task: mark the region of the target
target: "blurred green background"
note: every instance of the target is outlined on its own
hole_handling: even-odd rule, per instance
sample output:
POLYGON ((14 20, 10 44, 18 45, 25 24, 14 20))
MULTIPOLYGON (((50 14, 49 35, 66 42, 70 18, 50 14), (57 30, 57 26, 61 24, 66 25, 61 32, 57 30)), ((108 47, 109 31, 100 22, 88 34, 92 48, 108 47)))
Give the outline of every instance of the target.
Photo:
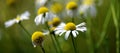
MULTIPOLYGON (((5 29, 4 23, 7 21, 16 17, 16 15, 20 14, 27 10, 31 13, 30 18, 30 20, 23 21, 22 23, 23 25, 29 32, 31 34, 36 31, 41 30, 43 30, 42 27, 44 28, 46 27, 40 26, 36 26, 34 22, 34 19, 36 15, 35 8, 35 0, 16 0, 16 2, 14 4, 10 5, 7 3, 7 0, 0 0, 0 53, 42 53, 41 48, 39 47, 34 48, 31 42, 31 38, 28 37, 27 35, 28 35, 18 24, 14 24, 12 27, 6 28, 5 29)), ((101 32, 105 29, 103 28, 107 13, 110 7, 110 4, 111 0, 103 0, 103 2, 101 6, 97 6, 97 16, 94 18, 90 18, 91 22, 91 27, 90 25, 91 30, 90 33, 93 44, 93 48, 98 41, 99 41, 101 32)), ((113 19, 112 18, 112 13, 109 18, 110 18, 110 20, 107 25, 107 27, 105 31, 106 34, 105 35, 106 38, 105 39, 102 43, 100 47, 98 49, 94 49, 96 50, 95 53, 115 53, 116 51, 116 41, 115 37, 116 33, 116 30, 113 19)), ((87 45, 86 38, 86 33, 84 33, 80 32, 80 34, 76 39, 76 47, 78 52, 79 50, 79 53, 89 53, 89 49, 88 48, 89 46, 87 45)), ((69 38, 67 41, 62 38, 63 37, 58 37, 59 42, 61 46, 63 53, 74 53, 71 41, 69 38)), ((49 36, 45 36, 47 37, 44 42, 44 46, 46 53, 55 53, 55 49, 53 45, 49 36)), ((120 12, 116 10, 119 10, 120 1, 119 0, 115 0, 115 6, 114 4, 115 12, 120 12)), ((82 21, 79 21, 79 18, 76 18, 77 21, 75 22, 78 23, 82 21)), ((68 19, 68 18, 64 18, 64 20, 69 20, 68 19)), ((116 19, 119 21, 118 24, 120 21, 120 19, 118 18, 116 19)), ((116 17, 120 17, 119 15, 116 17)), ((66 22, 68 21, 64 21, 66 22)))

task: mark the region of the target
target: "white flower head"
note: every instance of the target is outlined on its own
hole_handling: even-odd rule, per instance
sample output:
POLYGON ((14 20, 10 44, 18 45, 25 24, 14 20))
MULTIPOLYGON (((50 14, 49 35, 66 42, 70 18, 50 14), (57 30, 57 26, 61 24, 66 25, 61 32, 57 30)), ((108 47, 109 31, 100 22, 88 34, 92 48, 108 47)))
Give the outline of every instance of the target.
POLYGON ((71 33, 74 37, 78 37, 76 36, 79 35, 78 31, 79 31, 83 32, 87 30, 86 26, 84 25, 87 23, 84 22, 80 24, 76 25, 73 23, 71 22, 66 24, 64 23, 60 24, 55 30, 55 34, 59 35, 60 37, 64 32, 65 34, 65 39, 67 40, 70 34, 71 36, 71 33))
POLYGON ((55 17, 57 16, 55 15, 50 12, 48 12, 48 8, 44 7, 41 7, 38 11, 38 15, 36 16, 34 22, 37 24, 35 25, 43 24, 47 21, 51 20, 54 16, 55 17))
POLYGON ((80 4, 79 11, 81 15, 82 13, 85 17, 89 14, 94 17, 96 16, 96 10, 94 2, 94 0, 83 0, 81 6, 80 4))
POLYGON ((19 15, 17 15, 17 17, 13 19, 9 20, 6 22, 5 23, 5 27, 7 28, 11 26, 16 23, 19 23, 20 21, 27 20, 29 19, 30 13, 27 11, 26 10, 23 14, 19 15))
POLYGON ((31 38, 32 42, 32 43, 34 47, 42 45, 43 42, 45 38, 44 37, 44 36, 50 34, 48 32, 44 32, 46 33, 39 31, 37 31, 33 33, 31 38))
POLYGON ((48 20, 48 25, 51 27, 56 27, 61 23, 61 19, 58 17, 53 17, 49 22, 48 20))
POLYGON ((77 15, 77 7, 78 7, 76 2, 70 1, 72 2, 68 2, 66 6, 67 12, 67 14, 71 17, 73 17, 77 15))

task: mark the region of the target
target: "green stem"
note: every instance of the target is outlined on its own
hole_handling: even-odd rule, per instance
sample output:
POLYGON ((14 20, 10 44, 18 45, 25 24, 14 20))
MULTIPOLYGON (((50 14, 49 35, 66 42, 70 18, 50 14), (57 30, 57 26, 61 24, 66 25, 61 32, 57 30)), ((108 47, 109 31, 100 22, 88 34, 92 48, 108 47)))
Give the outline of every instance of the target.
POLYGON ((119 43, 119 27, 117 18, 114 7, 114 3, 112 3, 111 6, 111 8, 113 19, 116 30, 116 53, 119 53, 119 46, 120 48, 119 43))
MULTIPOLYGON (((70 32, 71 37, 73 46, 74 48, 74 52, 77 53, 77 52, 74 39, 72 32, 70 32)), ((72 17, 72 22, 75 23, 74 20, 76 18, 72 17)))
POLYGON ((77 53, 76 47, 75 44, 74 38, 72 34, 72 31, 71 33, 71 37, 74 49, 74 52, 77 53))
POLYGON ((41 48, 43 52, 44 53, 45 53, 45 51, 43 47, 41 47, 41 48))
POLYGON ((74 17, 72 17, 72 21, 74 24, 74 17))
MULTIPOLYGON (((50 36, 52 40, 52 42, 55 48, 57 53, 59 53, 57 50, 57 48, 52 35, 50 34, 50 36)), ((46 21, 46 25, 49 31, 50 32, 49 25, 48 27, 47 23, 46 21)))
POLYGON ((106 53, 109 53, 109 42, 108 35, 105 39, 105 43, 106 53))
POLYGON ((41 48, 43 53, 45 53, 45 50, 41 44, 40 46, 41 48))
POLYGON ((57 53, 60 53, 57 51, 57 47, 55 43, 52 35, 50 35, 55 48, 57 53))
POLYGON ((59 43, 57 38, 56 37, 54 33, 53 35, 54 37, 59 49, 60 53, 63 53, 59 43))
POLYGON ((107 31, 106 30, 108 25, 107 24, 109 23, 110 19, 111 13, 110 9, 109 9, 104 23, 103 26, 103 31, 101 32, 100 39, 96 45, 96 48, 99 48, 102 42, 105 38, 105 35, 107 31))
POLYGON ((87 42, 89 49, 89 53, 94 53, 94 49, 92 40, 91 33, 91 20, 89 16, 87 20, 88 22, 87 30, 86 41, 87 42))
POLYGON ((21 27, 22 29, 23 27, 23 30, 27 33, 29 38, 30 38, 31 34, 27 31, 21 23, 22 22, 18 23, 21 27), (29 35, 30 35, 30 36, 29 37, 29 35))

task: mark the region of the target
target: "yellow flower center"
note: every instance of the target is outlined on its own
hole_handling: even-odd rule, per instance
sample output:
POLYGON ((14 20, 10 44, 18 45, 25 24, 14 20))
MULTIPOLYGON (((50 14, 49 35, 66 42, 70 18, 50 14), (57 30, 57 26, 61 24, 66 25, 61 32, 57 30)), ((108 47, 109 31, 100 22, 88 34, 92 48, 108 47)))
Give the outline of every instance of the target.
POLYGON ((84 0, 83 3, 83 4, 88 5, 92 5, 94 1, 95 0, 84 0))
POLYGON ((15 0, 6 0, 6 3, 9 5, 11 5, 15 3, 17 1, 15 0))
POLYGON ((48 8, 46 7, 40 7, 38 10, 38 15, 44 13, 48 12, 48 8))
POLYGON ((59 17, 55 17, 54 19, 53 17, 52 23, 54 27, 55 25, 55 27, 59 25, 60 23, 61 22, 59 17))
POLYGON ((55 31, 53 30, 57 27, 52 27, 51 26, 50 31, 55 31))
POLYGON ((18 15, 16 19, 16 20, 20 20, 21 19, 19 15, 18 15))
POLYGON ((61 4, 59 3, 54 3, 51 7, 51 9, 53 13, 57 13, 61 12, 63 8, 61 4))
POLYGON ((64 28, 66 30, 75 30, 76 29, 76 25, 74 23, 70 22, 69 24, 68 22, 64 28))
POLYGON ((32 39, 31 37, 32 41, 36 41, 36 40, 44 37, 44 34, 41 32, 39 31, 34 32, 32 35, 32 39))
POLYGON ((49 20, 48 25, 51 26, 55 27, 59 25, 61 21, 59 17, 54 17, 50 22, 49 20))
POLYGON ((48 21, 48 25, 51 26, 52 25, 52 21, 48 21))
POLYGON ((77 4, 74 2, 69 2, 66 7, 67 10, 72 10, 77 8, 77 4))
POLYGON ((83 15, 85 13, 81 11, 80 14, 81 15, 83 15))

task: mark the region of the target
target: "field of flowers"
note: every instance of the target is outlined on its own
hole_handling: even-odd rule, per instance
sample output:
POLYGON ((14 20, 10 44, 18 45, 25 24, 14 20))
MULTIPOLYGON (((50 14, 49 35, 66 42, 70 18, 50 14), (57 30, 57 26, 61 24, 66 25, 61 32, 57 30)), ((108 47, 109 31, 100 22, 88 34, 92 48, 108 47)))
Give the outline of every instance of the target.
POLYGON ((120 53, 120 28, 120 24, 119 26, 120 20, 120 0, 0 0, 0 53, 120 53))

